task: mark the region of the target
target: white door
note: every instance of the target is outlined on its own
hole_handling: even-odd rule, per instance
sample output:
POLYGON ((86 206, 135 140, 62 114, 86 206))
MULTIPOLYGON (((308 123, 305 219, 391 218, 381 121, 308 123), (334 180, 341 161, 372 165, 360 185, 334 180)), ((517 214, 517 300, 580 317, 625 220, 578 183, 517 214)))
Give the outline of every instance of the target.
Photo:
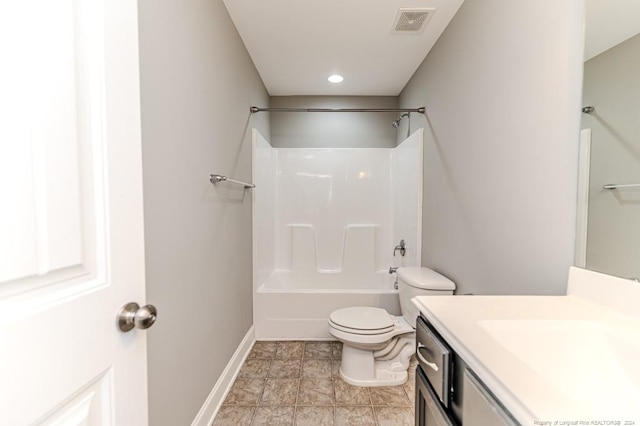
POLYGON ((140 426, 147 424, 146 331, 120 332, 116 326, 116 313, 126 302, 144 302, 144 270, 137 17, 136 0, 0 0, 0 425, 15 426, 31 424, 140 426))

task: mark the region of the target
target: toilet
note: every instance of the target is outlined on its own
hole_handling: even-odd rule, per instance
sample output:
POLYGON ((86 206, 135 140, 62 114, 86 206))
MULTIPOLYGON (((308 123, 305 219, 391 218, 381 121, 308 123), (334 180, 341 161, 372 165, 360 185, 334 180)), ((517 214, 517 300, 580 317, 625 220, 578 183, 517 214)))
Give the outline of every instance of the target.
POLYGON ((415 327, 419 310, 411 301, 412 297, 427 295, 452 295, 456 285, 449 279, 430 269, 418 267, 402 267, 397 270, 397 279, 402 316, 393 316, 381 308, 359 306, 339 309, 331 313, 329 319, 329 333, 343 343, 342 357, 340 375, 343 380, 352 385, 368 387, 397 385, 405 383, 408 377, 408 369, 411 357, 415 350, 415 327))

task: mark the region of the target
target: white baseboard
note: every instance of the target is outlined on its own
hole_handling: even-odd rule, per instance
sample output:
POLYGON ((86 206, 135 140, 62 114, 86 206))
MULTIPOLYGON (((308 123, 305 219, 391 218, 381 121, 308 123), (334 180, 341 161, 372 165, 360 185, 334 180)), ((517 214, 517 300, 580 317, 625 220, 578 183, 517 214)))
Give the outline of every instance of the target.
POLYGON ((238 373, 255 342, 255 330, 253 324, 241 342, 230 360, 198 413, 190 426, 208 426, 212 424, 217 413, 228 393, 238 373))

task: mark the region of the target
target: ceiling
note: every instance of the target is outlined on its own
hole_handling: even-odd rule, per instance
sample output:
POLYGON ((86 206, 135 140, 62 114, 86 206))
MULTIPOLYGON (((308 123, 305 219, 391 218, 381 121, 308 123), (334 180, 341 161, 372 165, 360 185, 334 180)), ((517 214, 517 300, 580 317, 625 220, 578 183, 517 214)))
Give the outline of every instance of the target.
MULTIPOLYGON (((383 1, 361 0, 223 0, 270 95, 275 96, 302 95, 332 95, 397 96, 406 84, 456 13, 464 0, 387 0, 383 1), (392 32, 399 8, 435 8, 422 32, 416 33, 392 32), (344 81, 339 84, 328 83, 327 77, 332 74, 344 75, 344 81)), ((640 0, 586 0, 585 61, 640 33, 640 0)))
POLYGON ((300 95, 342 95, 397 96, 406 84, 453 17, 464 0, 386 0, 382 1, 362 0, 223 0, 270 95, 275 96, 300 95), (400 7, 405 8, 435 8, 422 31, 417 33, 398 33, 392 31, 400 7), (332 74, 344 75, 344 82, 337 84, 329 83, 326 78, 332 74))
POLYGON ((585 61, 634 36, 640 33, 640 0, 586 0, 585 37, 585 61))

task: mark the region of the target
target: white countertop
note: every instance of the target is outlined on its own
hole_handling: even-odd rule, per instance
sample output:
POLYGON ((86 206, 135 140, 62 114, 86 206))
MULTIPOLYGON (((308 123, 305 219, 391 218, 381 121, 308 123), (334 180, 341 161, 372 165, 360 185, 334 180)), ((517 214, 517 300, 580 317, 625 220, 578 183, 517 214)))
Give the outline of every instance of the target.
POLYGON ((524 425, 563 424, 599 424, 591 421, 620 421, 606 424, 640 424, 640 284, 572 267, 567 296, 422 296, 412 299, 416 305, 452 348, 478 376, 518 421, 524 425))

